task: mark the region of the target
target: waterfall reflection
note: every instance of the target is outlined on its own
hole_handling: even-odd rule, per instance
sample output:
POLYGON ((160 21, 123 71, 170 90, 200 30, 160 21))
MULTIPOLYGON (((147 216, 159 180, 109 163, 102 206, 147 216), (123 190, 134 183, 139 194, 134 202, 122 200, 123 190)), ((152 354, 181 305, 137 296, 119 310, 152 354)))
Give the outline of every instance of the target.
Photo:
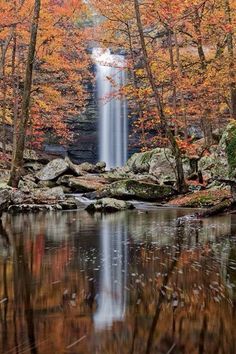
POLYGON ((102 265, 99 280, 98 308, 94 316, 95 328, 99 330, 111 326, 114 321, 122 320, 125 313, 126 301, 126 289, 125 291, 127 276, 127 225, 125 222, 124 215, 121 213, 118 217, 114 215, 104 216, 102 221, 100 230, 101 234, 100 236, 101 248, 101 259, 102 265))

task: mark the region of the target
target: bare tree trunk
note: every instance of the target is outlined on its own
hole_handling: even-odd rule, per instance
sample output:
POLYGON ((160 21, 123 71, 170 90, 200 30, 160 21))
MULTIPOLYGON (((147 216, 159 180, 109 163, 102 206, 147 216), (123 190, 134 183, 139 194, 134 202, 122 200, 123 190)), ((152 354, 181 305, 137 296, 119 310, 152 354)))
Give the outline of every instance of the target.
MULTIPOLYGON (((176 60, 179 74, 182 79, 184 75, 183 73, 183 69, 180 57, 180 51, 179 47, 177 34, 175 30, 174 32, 174 36, 176 55, 176 60)), ((180 90, 181 104, 183 112, 184 128, 184 135, 186 141, 188 138, 188 125, 186 109, 186 105, 184 96, 182 90, 180 90)))
POLYGON ((28 52, 27 62, 26 66, 26 70, 22 103, 21 116, 19 120, 19 124, 14 127, 16 137, 17 137, 15 146, 13 151, 12 162, 11 174, 9 184, 14 187, 17 187, 18 185, 22 170, 24 150, 25 148, 25 143, 27 128, 29 117, 29 109, 31 92, 32 82, 33 68, 37 38, 38 26, 39 18, 40 16, 41 0, 35 0, 34 7, 34 13, 31 28, 31 35, 28 52))
POLYGON ((175 68, 174 59, 173 49, 172 38, 172 32, 170 28, 168 28, 168 44, 169 50, 170 64, 172 72, 171 82, 173 95, 172 94, 173 98, 174 113, 175 119, 175 133, 177 136, 179 132, 178 125, 178 121, 177 123, 178 118, 177 109, 177 92, 174 73, 175 68))
POLYGON ((166 117, 164 113, 162 102, 159 94, 151 68, 149 61, 145 40, 144 35, 140 11, 139 4, 138 0, 134 0, 135 13, 140 40, 145 66, 149 83, 153 92, 156 104, 157 110, 159 115, 162 128, 165 132, 171 146, 172 152, 175 158, 176 165, 177 179, 177 188, 180 193, 186 191, 186 186, 185 182, 184 175, 182 160, 180 150, 173 134, 167 122, 166 117))
POLYGON ((130 27, 128 23, 127 26, 127 31, 129 43, 129 47, 132 60, 133 70, 132 74, 133 78, 134 87, 136 92, 135 91, 135 96, 136 96, 139 120, 141 124, 141 143, 145 148, 147 144, 146 145, 145 129, 143 117, 143 108, 142 103, 138 95, 138 80, 135 69, 135 56, 134 56, 132 40, 131 36, 130 27))
POLYGON ((233 26, 231 14, 231 9, 229 0, 225 0, 225 13, 226 19, 230 29, 227 35, 227 43, 229 58, 229 77, 231 82, 230 85, 231 113, 231 117, 236 120, 236 80, 234 66, 234 47, 233 30, 233 26))
POLYGON ((205 53, 203 47, 202 39, 201 26, 201 15, 200 17, 197 7, 194 13, 193 25, 197 38, 197 48, 200 61, 202 70, 205 70, 207 65, 205 53))

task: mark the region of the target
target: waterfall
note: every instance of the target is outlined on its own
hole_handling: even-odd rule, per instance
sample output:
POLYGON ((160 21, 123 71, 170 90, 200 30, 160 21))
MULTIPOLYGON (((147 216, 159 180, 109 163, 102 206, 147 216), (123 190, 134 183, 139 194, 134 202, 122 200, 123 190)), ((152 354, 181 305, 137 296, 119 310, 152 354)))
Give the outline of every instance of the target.
POLYGON ((126 100, 121 98, 119 94, 119 90, 126 83, 126 75, 125 66, 126 62, 124 56, 111 54, 110 50, 105 51, 98 48, 93 49, 93 55, 96 65, 96 75, 99 119, 99 160, 106 162, 107 169, 123 166, 127 160, 128 131, 127 106, 126 100))
POLYGON ((114 321, 121 321, 124 317, 126 305, 126 291, 127 269, 127 265, 128 261, 127 256, 127 248, 126 244, 127 240, 127 227, 122 212, 118 217, 113 215, 105 216, 102 221, 101 226, 101 236, 100 236, 102 259, 102 264, 99 282, 98 309, 94 315, 94 319, 95 329, 100 330, 109 327, 111 327, 114 321))

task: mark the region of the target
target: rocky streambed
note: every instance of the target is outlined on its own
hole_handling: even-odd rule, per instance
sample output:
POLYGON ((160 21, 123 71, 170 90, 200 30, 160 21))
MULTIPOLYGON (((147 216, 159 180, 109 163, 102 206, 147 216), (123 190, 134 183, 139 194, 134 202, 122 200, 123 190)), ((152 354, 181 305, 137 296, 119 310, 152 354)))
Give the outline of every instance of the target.
POLYGON ((221 138, 219 143, 209 147, 205 146, 204 141, 200 140, 191 145, 191 149, 183 151, 183 165, 189 192, 183 196, 178 196, 176 189, 175 161, 169 148, 157 148, 150 151, 133 154, 124 167, 108 171, 104 162, 100 162, 95 165, 89 163, 75 164, 67 158, 63 159, 59 158, 47 162, 43 161, 38 161, 34 153, 34 158, 27 157, 22 177, 19 183, 18 189, 13 189, 7 186, 9 171, 2 165, 0 172, 0 212, 7 211, 11 213, 26 212, 33 212, 45 210, 72 210, 80 207, 80 201, 73 195, 80 194, 91 200, 91 205, 87 208, 91 211, 115 211, 133 207, 128 201, 133 200, 147 201, 164 205, 170 205, 192 207, 210 207, 218 204, 225 200, 234 200, 234 186, 236 182, 236 163, 233 157, 236 153, 232 148, 236 139, 236 126, 234 122, 229 124, 221 138))

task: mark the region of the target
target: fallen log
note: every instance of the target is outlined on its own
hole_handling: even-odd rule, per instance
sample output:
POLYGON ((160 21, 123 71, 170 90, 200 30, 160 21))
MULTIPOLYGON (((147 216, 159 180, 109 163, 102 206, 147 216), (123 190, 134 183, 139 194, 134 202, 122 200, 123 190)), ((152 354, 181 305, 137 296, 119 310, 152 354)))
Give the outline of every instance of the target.
POLYGON ((230 209, 234 203, 233 203, 232 199, 228 198, 221 201, 221 202, 214 206, 208 209, 201 212, 198 212, 194 215, 198 218, 202 218, 214 216, 224 212, 230 209))

